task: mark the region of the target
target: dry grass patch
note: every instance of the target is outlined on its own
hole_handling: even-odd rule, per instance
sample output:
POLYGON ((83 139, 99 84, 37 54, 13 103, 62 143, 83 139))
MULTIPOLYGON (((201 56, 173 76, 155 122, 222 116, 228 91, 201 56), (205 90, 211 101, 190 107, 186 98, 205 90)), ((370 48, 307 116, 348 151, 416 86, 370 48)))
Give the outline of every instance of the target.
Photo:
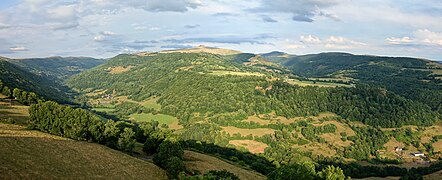
POLYGON ((341 132, 345 132, 347 135, 348 136, 353 136, 357 134, 347 125, 343 123, 339 122, 335 120, 330 120, 332 121, 325 121, 320 124, 312 124, 315 126, 321 126, 329 124, 333 124, 337 127, 337 131, 335 133, 339 135, 341 132))
POLYGON ((183 126, 179 124, 179 121, 175 121, 173 122, 168 125, 169 127, 169 129, 178 130, 179 129, 183 129, 184 127, 183 126))
POLYGON ((440 135, 442 134, 442 126, 440 125, 432 125, 434 126, 427 127, 423 133, 422 132, 421 138, 421 142, 423 143, 427 143, 431 141, 433 137, 433 136, 440 135))
POLYGON ((30 131, 21 126, 5 124, 0 124, 0 162, 0 179, 65 179, 63 178, 75 179, 167 179, 166 173, 163 170, 151 163, 135 158, 123 153, 98 144, 76 141, 47 134, 37 131, 30 131))
POLYGON ((20 123, 24 123, 29 119, 28 106, 20 105, 20 104, 16 102, 12 102, 13 105, 11 107, 9 101, 2 99, 0 99, 0 119, 7 118, 11 118, 19 122, 20 123))
POLYGON ((92 92, 90 92, 86 94, 85 95, 89 97, 100 95, 104 94, 107 90, 95 90, 92 92))
POLYGON ((240 135, 242 136, 246 136, 251 134, 253 136, 262 136, 266 134, 274 134, 274 132, 275 130, 269 128, 265 128, 247 129, 239 128, 232 126, 228 126, 226 127, 222 127, 223 131, 224 131, 231 135, 238 133, 242 134, 240 135))
POLYGON ((437 152, 442 152, 442 140, 440 140, 438 141, 434 143, 433 142, 434 151, 437 152))
POLYGON ((244 72, 228 71, 217 70, 213 71, 207 74, 214 75, 222 76, 225 75, 244 76, 263 76, 265 75, 260 73, 254 72, 244 72))
POLYGON ((328 133, 319 135, 321 138, 325 139, 326 142, 333 145, 333 146, 346 147, 347 147, 353 144, 351 140, 344 141, 340 138, 343 137, 338 133, 328 133))
POLYGON ((256 154, 260 153, 264 153, 265 148, 269 147, 268 146, 267 144, 253 140, 232 140, 228 143, 239 147, 243 147, 249 150, 249 152, 256 154))
POLYGON ((417 131, 418 127, 413 125, 405 125, 407 126, 403 126, 399 128, 381 128, 382 131, 392 131, 398 129, 405 129, 409 128, 413 131, 417 131))
POLYGON ((293 85, 297 85, 302 87, 309 86, 326 87, 334 88, 335 87, 352 87, 352 85, 337 83, 325 82, 307 81, 308 80, 303 81, 296 79, 286 79, 286 82, 293 85))
POLYGON ((266 177, 259 173, 252 170, 247 170, 222 160, 215 157, 195 152, 186 150, 184 153, 184 162, 186 167, 190 170, 195 170, 200 171, 202 174, 211 170, 226 170, 236 175, 241 179, 248 180, 262 180, 266 179, 266 177))
POLYGON ((123 73, 128 71, 135 66, 130 66, 132 65, 125 67, 120 66, 114 67, 110 67, 107 69, 108 73, 113 74, 118 74, 123 73))
POLYGON ((256 116, 250 116, 245 120, 242 121, 249 122, 253 122, 261 125, 265 125, 272 124, 276 123, 276 121, 271 119, 272 120, 265 120, 260 118, 256 116))

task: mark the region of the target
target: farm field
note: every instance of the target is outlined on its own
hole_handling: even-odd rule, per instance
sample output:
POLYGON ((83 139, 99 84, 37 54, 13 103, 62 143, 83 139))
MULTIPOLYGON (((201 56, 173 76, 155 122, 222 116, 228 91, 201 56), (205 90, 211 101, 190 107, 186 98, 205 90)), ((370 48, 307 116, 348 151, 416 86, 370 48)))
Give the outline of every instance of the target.
POLYGON ((166 173, 163 170, 151 163, 135 158, 123 153, 98 144, 76 141, 36 131, 28 130, 23 126, 4 124, 0 124, 0 155, 0 164, 0 179, 57 179, 61 178, 84 179, 99 179, 111 177, 117 179, 167 179, 166 173))
POLYGON ((131 120, 138 122, 149 122, 153 120, 157 121, 161 124, 165 124, 169 126, 169 128, 174 129, 180 129, 180 127, 182 126, 178 125, 178 119, 175 117, 169 115, 161 114, 155 114, 155 115, 151 113, 142 113, 138 114, 133 114, 129 116, 131 120))
POLYGON ((253 72, 243 72, 227 71, 213 71, 207 74, 222 76, 223 75, 227 75, 244 76, 264 76, 264 74, 253 72))
POLYGON ((153 97, 155 98, 150 98, 147 100, 140 102, 141 105, 148 108, 152 108, 156 110, 160 110, 161 109, 161 105, 157 103, 157 102, 159 98, 160 97, 153 97))
POLYGON ((323 82, 307 81, 303 81, 296 79, 287 79, 286 82, 293 85, 297 85, 302 87, 309 86, 326 87, 352 87, 352 85, 336 83, 323 82))

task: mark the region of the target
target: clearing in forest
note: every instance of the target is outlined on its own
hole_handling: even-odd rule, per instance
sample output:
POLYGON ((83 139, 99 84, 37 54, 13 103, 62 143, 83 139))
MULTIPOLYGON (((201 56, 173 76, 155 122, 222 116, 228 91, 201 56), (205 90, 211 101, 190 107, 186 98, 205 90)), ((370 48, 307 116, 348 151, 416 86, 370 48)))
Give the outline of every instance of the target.
POLYGON ((228 71, 217 70, 213 71, 207 74, 213 75, 217 75, 220 76, 227 75, 244 76, 263 76, 265 75, 260 73, 254 72, 244 72, 228 71))
POLYGON ((173 129, 177 128, 178 129, 182 128, 182 126, 178 125, 178 119, 175 117, 169 115, 161 114, 155 114, 155 115, 151 113, 142 113, 138 114, 132 114, 129 116, 131 120, 133 120, 137 122, 149 122, 153 120, 157 121, 161 124, 165 124, 169 126, 169 128, 173 129))
POLYGON ((135 66, 128 66, 126 67, 118 66, 116 67, 110 67, 107 69, 108 73, 113 74, 118 74, 122 73, 127 72, 132 68, 135 66))
POLYGON ((152 97, 154 98, 150 98, 144 101, 140 102, 141 105, 148 108, 152 108, 156 110, 160 110, 161 109, 161 105, 157 103, 157 102, 160 97, 152 97))
POLYGON ((245 148, 250 152, 256 154, 260 153, 264 153, 265 148, 269 147, 268 146, 267 144, 253 140, 230 140, 229 143, 230 144, 240 147, 244 147, 245 148))
POLYGON ((274 134, 274 132, 275 130, 268 128, 263 128, 249 129, 239 128, 232 126, 225 126, 227 127, 222 127, 223 131, 224 131, 231 135, 238 133, 242 135, 240 136, 247 136, 251 134, 253 136, 258 136, 258 137, 262 136, 266 134, 274 134))
POLYGON ((338 83, 324 82, 319 82, 307 80, 302 81, 297 79, 287 79, 286 82, 293 85, 297 85, 302 87, 309 86, 326 87, 352 87, 352 85, 338 83))

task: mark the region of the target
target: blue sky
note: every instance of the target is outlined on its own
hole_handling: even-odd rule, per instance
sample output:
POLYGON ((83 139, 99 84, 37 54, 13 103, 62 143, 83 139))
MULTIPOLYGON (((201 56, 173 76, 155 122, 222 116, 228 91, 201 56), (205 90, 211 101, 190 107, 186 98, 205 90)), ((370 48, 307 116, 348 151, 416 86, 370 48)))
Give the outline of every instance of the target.
POLYGON ((229 0, 145 0, 141 1, 131 0, 65 0, 61 1, 47 0, 1 0, 0 5, 0 55, 15 58, 57 56, 77 56, 110 57, 122 53, 127 53, 189 47, 203 45, 241 50, 245 52, 262 53, 276 50, 296 54, 303 54, 335 51, 362 54, 397 56, 408 56, 442 60, 442 1, 436 0, 411 1, 407 0, 367 0, 363 1, 343 0, 252 0, 245 1, 229 0))

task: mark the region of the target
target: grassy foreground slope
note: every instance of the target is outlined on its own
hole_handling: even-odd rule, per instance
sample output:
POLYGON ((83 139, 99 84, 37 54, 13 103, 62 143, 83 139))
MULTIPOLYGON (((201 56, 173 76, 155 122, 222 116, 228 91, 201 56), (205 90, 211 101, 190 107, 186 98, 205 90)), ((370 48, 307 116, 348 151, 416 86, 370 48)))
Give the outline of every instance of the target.
POLYGON ((227 161, 224 161, 215 157, 208 155, 203 154, 192 151, 188 151, 186 150, 184 154, 184 162, 185 164, 188 169, 193 170, 199 171, 204 174, 211 170, 226 170, 234 174, 240 178, 245 180, 249 179, 258 180, 263 180, 267 178, 261 174, 256 172, 252 170, 248 170, 241 168, 236 165, 231 164, 227 161))
POLYGON ((0 179, 57 179, 61 178, 98 179, 104 179, 110 177, 114 179, 167 179, 166 173, 160 168, 148 162, 135 158, 123 153, 98 144, 76 141, 47 134, 37 131, 26 130, 23 126, 4 124, 0 124, 0 162, 0 179))

